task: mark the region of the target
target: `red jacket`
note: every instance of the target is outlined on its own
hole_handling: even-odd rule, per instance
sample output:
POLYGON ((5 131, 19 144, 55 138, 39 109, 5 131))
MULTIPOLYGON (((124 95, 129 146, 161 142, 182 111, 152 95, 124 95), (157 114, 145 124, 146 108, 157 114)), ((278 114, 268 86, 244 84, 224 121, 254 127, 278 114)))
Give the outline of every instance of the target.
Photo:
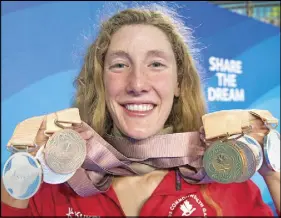
MULTIPOLYGON (((268 205, 263 202, 259 188, 250 180, 244 183, 222 184, 215 183, 206 185, 192 185, 187 183, 181 179, 181 189, 176 191, 176 179, 174 171, 170 171, 164 178, 151 196, 143 206, 140 212, 140 216, 202 216, 206 215, 211 216, 269 216, 273 216, 273 213, 268 205)), ((114 190, 111 187, 106 193, 88 197, 80 197, 65 184, 55 185, 51 185, 43 183, 40 189, 31 200, 27 209, 19 209, 13 208, 2 203, 2 216, 61 216, 76 217, 99 216, 125 216, 121 208, 114 190)))

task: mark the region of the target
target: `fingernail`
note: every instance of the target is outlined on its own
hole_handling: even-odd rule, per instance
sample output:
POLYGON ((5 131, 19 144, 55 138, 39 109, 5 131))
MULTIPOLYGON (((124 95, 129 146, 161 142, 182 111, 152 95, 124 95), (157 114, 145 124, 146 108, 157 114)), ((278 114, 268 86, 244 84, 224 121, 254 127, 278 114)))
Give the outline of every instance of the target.
POLYGON ((90 131, 86 131, 86 135, 90 137, 92 134, 92 132, 90 131))

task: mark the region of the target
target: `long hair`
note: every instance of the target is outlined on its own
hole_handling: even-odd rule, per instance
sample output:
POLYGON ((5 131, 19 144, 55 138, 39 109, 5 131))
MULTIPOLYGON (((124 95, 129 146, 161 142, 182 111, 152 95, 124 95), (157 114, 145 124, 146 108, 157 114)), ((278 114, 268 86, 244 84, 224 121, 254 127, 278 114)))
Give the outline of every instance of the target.
MULTIPOLYGON (((110 42, 112 35, 122 27, 126 25, 140 24, 151 25, 158 28, 164 32, 170 41, 176 60, 178 72, 177 73, 180 90, 180 96, 174 99, 171 112, 166 122, 165 126, 173 126, 174 132, 179 132, 198 131, 202 124, 201 118, 207 111, 199 74, 197 69, 195 60, 192 54, 192 49, 190 32, 184 24, 182 20, 172 14, 168 14, 161 10, 155 10, 140 8, 134 9, 127 9, 119 12, 101 24, 101 28, 96 40, 92 43, 88 49, 81 72, 74 82, 77 87, 76 99, 73 105, 79 108, 82 120, 89 124, 98 134, 103 135, 110 132, 113 124, 105 102, 105 95, 103 77, 104 61, 110 42)), ((213 201, 207 187, 203 185, 201 191, 206 203, 213 207, 218 215, 222 215, 222 210, 219 204, 213 201)))
POLYGON ((75 81, 77 91, 74 106, 79 108, 81 119, 90 125, 96 132, 102 136, 110 131, 112 127, 112 122, 105 101, 105 97, 103 77, 104 59, 109 46, 112 35, 122 27, 126 25, 140 24, 151 25, 158 28, 164 32, 171 43, 176 60, 178 72, 177 73, 180 90, 180 96, 174 99, 171 112, 165 124, 167 126, 173 126, 175 132, 197 131, 202 125, 201 117, 206 113, 206 107, 200 80, 199 72, 197 72, 196 65, 192 56, 190 46, 187 42, 186 35, 181 34, 182 31, 187 29, 180 19, 165 13, 163 10, 156 10, 139 8, 127 9, 119 12, 101 24, 100 31, 95 40, 88 49, 81 72, 75 81))

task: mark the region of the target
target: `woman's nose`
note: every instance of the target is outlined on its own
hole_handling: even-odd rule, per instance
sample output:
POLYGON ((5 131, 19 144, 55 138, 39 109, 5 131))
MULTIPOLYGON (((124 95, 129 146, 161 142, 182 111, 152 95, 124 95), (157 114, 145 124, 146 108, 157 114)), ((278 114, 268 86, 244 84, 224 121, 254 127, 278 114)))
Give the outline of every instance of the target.
POLYGON ((137 71, 139 72, 131 72, 129 76, 128 75, 128 79, 127 90, 126 91, 131 94, 138 95, 145 93, 149 91, 151 87, 148 80, 146 73, 142 71, 137 71))

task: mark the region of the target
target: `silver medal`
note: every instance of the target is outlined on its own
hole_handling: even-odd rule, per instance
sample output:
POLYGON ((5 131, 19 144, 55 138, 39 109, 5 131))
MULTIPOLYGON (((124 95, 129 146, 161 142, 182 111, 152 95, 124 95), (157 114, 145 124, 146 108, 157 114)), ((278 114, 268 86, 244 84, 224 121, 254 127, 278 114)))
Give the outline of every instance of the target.
POLYGON ((75 172, 83 163, 85 159, 86 155, 86 142, 76 131, 69 129, 65 129, 55 133, 51 136, 47 142, 44 150, 45 156, 45 161, 49 168, 56 173, 61 174, 69 174, 75 172))
POLYGON ((42 181, 42 170, 40 165, 36 159, 31 155, 25 152, 19 152, 12 155, 6 162, 3 169, 3 175, 2 175, 4 187, 11 196, 16 199, 22 200, 31 198, 38 190, 42 181))
POLYGON ((71 178, 74 174, 75 172, 67 174, 59 174, 52 171, 48 166, 45 161, 43 150, 45 150, 44 149, 43 145, 38 151, 36 155, 36 157, 40 163, 43 171, 43 180, 45 183, 52 184, 60 184, 65 182, 71 178))
POLYGON ((268 166, 268 167, 277 172, 280 172, 280 134, 275 130, 270 130, 270 132, 265 136, 264 141, 264 153, 266 162, 268 166))

